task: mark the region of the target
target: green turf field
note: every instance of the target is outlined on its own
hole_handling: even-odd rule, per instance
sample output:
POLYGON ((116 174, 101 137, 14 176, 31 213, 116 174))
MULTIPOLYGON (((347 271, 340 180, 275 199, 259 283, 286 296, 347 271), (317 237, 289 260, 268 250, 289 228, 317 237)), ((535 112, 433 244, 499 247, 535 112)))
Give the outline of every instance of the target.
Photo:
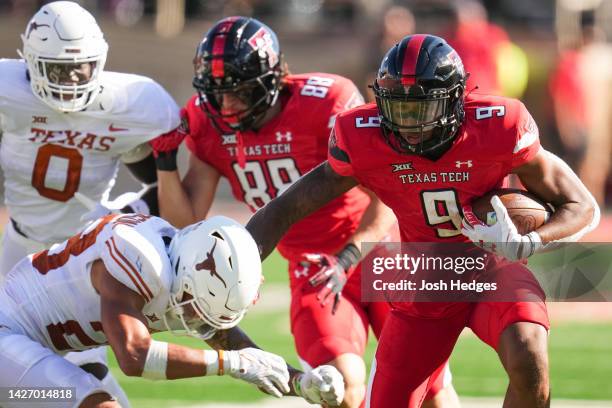
MULTIPOLYGON (((550 358, 553 398, 590 399, 612 399, 612 388, 608 385, 612 372, 612 325, 603 324, 575 324, 553 326, 550 336, 550 358)), ((127 393, 134 407, 165 407, 170 400, 174 404, 178 403, 255 401, 264 396, 253 387, 227 377, 219 378, 215 377, 159 382, 153 386, 151 381, 123 376, 113 360, 113 370, 127 393)), ((451 366, 457 391, 462 396, 501 396, 505 393, 506 382, 505 375, 495 353, 469 332, 460 338, 452 357, 451 366)), ((298 364, 294 351, 286 308, 276 311, 258 312, 256 306, 243 321, 241 327, 263 348, 281 355, 294 365, 298 364)), ((287 276, 284 261, 276 253, 264 265, 266 279, 262 296, 266 296, 266 288, 286 285, 287 276)), ((198 347, 201 343, 193 339, 162 334, 157 336, 166 340, 198 347)), ((366 360, 369 365, 376 343, 371 340, 367 352, 366 360)))

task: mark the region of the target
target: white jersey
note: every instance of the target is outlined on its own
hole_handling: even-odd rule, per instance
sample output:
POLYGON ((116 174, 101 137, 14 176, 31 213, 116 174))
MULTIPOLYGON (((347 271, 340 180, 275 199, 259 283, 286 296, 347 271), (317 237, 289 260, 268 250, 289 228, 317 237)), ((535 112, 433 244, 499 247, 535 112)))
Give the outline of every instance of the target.
POLYGON ((72 113, 62 113, 54 110, 34 96, 27 78, 25 61, 0 59, 0 131, 2 138, 0 149, 0 163, 4 172, 5 201, 11 217, 18 223, 19 228, 29 239, 48 244, 61 241, 74 234, 83 227, 80 217, 88 211, 73 195, 77 191, 97 201, 110 189, 118 170, 119 158, 157 136, 172 130, 179 125, 179 108, 169 94, 153 80, 142 76, 103 71, 100 78, 102 90, 96 101, 84 111, 72 113))
POLYGON ((60 244, 53 245, 50 249, 30 255, 18 263, 7 276, 0 290, 0 310, 14 322, 25 335, 60 354, 76 350, 83 350, 107 343, 101 321, 101 301, 91 282, 91 267, 94 260, 101 259, 109 273, 116 279, 145 299, 143 313, 149 321, 149 328, 163 331, 162 318, 168 306, 173 274, 166 246, 176 232, 175 228, 160 218, 138 214, 104 216, 78 234, 60 244))

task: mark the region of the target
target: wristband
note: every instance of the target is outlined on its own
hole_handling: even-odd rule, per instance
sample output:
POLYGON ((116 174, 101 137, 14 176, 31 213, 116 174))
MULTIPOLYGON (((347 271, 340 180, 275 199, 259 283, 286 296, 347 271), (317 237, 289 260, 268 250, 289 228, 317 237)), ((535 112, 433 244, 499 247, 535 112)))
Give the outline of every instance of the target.
POLYGON ((349 271, 350 267, 356 264, 360 261, 361 257, 361 252, 357 246, 352 243, 349 243, 338 253, 336 255, 339 264, 343 267, 345 271, 349 271))
POLYGON ((535 253, 540 249, 541 249, 543 245, 542 244, 541 238, 537 232, 536 231, 532 231, 526 235, 530 242, 530 249, 529 254, 526 256, 529 257, 535 253))
POLYGON ((142 373, 142 377, 154 380, 163 379, 167 379, 166 373, 168 353, 168 343, 154 340, 152 339, 150 343, 145 362, 142 373))
POLYGON ((155 162, 157 170, 168 171, 177 171, 177 155, 178 149, 162 152, 155 152, 155 162))
POLYGON ((222 375, 221 370, 222 372, 222 367, 221 350, 217 351, 213 350, 204 350, 204 361, 206 365, 206 376, 215 375, 222 375))

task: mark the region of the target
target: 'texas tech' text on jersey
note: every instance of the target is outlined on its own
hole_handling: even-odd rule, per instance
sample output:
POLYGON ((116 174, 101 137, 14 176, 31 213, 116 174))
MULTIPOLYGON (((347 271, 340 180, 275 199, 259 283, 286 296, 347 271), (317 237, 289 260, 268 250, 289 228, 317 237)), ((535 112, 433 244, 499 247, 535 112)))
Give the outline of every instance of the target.
POLYGON ((462 206, 493 189, 503 186, 506 176, 515 168, 531 160, 540 149, 537 126, 523 104, 517 100, 471 93, 465 100, 465 121, 458 131, 458 136, 448 151, 437 162, 417 155, 402 154, 392 149, 386 142, 381 132, 376 105, 371 103, 339 115, 331 138, 328 160, 337 173, 354 176, 362 184, 373 191, 380 199, 394 211, 398 219, 403 242, 468 241, 461 233, 462 206))

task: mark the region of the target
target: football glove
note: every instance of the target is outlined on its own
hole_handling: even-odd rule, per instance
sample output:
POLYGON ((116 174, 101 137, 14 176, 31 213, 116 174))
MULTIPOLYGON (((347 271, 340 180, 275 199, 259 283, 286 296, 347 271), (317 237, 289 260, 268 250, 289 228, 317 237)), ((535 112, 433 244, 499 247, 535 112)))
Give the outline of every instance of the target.
POLYGON ((328 406, 339 406, 343 400, 345 391, 343 378, 339 371, 334 367, 329 365, 324 365, 316 368, 299 376, 294 379, 294 388, 297 394, 302 397, 311 404, 325 404, 328 406))
POLYGON ((181 117, 181 124, 175 129, 167 133, 160 135, 149 142, 153 150, 156 166, 158 170, 169 171, 173 171, 177 170, 177 162, 176 158, 179 146, 189 132, 189 130, 187 115, 185 109, 183 108, 180 113, 181 117))
POLYGON ((247 348, 239 350, 224 351, 224 368, 227 373, 234 378, 240 379, 255 385, 263 391, 269 394, 279 398, 290 392, 289 382, 290 378, 286 363, 283 358, 274 354, 255 348, 247 348))
POLYGON ((358 247, 354 243, 349 243, 339 252, 334 256, 322 253, 316 254, 303 254, 305 260, 301 263, 303 268, 307 271, 314 266, 317 271, 309 281, 312 286, 326 285, 318 292, 317 298, 320 302, 322 306, 326 305, 330 295, 334 294, 334 302, 332 308, 332 314, 335 314, 340 300, 340 295, 350 275, 354 270, 353 265, 357 264, 361 258, 361 253, 358 247))
POLYGON ((482 222, 469 210, 464 210, 464 218, 462 224, 462 234, 469 238, 474 243, 484 249, 502 256, 509 260, 514 261, 525 259, 537 252, 543 245, 540 237, 538 233, 533 231, 525 235, 519 234, 506 209, 498 196, 492 196, 491 203, 496 215, 497 222, 489 226, 482 222))
POLYGON ((335 314, 340 298, 342 290, 348 280, 346 270, 340 263, 338 257, 327 254, 304 254, 303 257, 308 264, 308 268, 316 268, 317 272, 310 278, 309 283, 313 286, 317 286, 324 285, 317 294, 317 298, 323 306, 327 304, 330 296, 334 294, 334 302, 332 308, 332 314, 335 314))

